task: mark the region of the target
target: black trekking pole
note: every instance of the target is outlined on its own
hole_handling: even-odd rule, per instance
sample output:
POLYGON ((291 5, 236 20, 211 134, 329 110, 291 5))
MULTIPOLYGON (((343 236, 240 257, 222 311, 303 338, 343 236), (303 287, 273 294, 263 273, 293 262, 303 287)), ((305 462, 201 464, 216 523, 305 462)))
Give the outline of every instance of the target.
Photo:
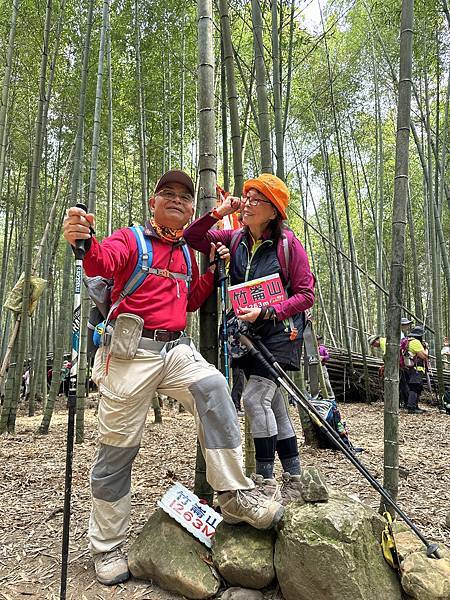
POLYGON ((223 355, 224 359, 224 363, 225 377, 229 385, 230 383, 230 370, 229 365, 228 342, 228 334, 226 316, 227 310, 227 290, 226 281, 227 277, 225 265, 225 259, 220 258, 220 254, 216 253, 217 265, 217 271, 218 281, 220 289, 222 320, 223 355))
MULTIPOLYGON (((83 266, 83 260, 85 252, 85 240, 76 240, 76 245, 74 249, 75 259, 73 316, 72 335, 72 361, 69 380, 68 403, 68 417, 66 451, 65 484, 63 519, 62 554, 60 596, 60 600, 66 600, 67 574, 68 566, 71 498, 74 437, 74 426, 76 407, 80 330, 81 308, 81 289, 83 266)), ((77 207, 87 211, 87 206, 78 202, 77 207)))
POLYGON ((442 558, 437 544, 429 542, 415 525, 393 499, 381 484, 376 480, 362 463, 358 460, 347 446, 343 443, 338 434, 321 415, 310 401, 285 372, 267 348, 258 340, 253 343, 247 336, 240 334, 240 342, 248 348, 250 354, 262 363, 267 370, 268 375, 281 385, 307 412, 311 419, 320 429, 344 454, 371 485, 395 511, 411 529, 423 543, 427 547, 427 557, 442 558))

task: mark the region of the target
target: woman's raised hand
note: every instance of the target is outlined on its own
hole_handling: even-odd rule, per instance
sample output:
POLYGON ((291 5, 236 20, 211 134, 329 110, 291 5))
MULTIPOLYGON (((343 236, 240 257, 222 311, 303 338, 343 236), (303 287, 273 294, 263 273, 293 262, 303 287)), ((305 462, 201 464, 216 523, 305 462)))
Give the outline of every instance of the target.
POLYGON ((241 205, 241 198, 235 197, 231 195, 224 199, 222 203, 216 210, 222 217, 226 215, 231 214, 236 211, 240 209, 241 205))

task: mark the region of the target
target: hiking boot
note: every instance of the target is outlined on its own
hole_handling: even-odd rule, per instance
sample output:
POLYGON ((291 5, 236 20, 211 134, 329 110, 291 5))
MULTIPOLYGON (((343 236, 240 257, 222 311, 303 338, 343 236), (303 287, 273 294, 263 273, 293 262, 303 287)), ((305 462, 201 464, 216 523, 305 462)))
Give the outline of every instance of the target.
POLYGON ((281 496, 281 502, 283 507, 292 502, 299 502, 304 503, 301 492, 302 487, 301 480, 301 475, 291 475, 287 472, 282 473, 281 496))
POLYGON ((258 474, 252 473, 251 478, 254 482, 258 490, 265 496, 278 502, 281 502, 281 495, 279 487, 275 479, 265 479, 262 475, 258 474))
POLYGON ((408 415, 409 414, 424 414, 426 411, 420 408, 416 407, 417 408, 407 408, 408 415))
POLYGON ((218 501, 223 519, 226 523, 233 524, 245 522, 257 529, 268 529, 276 525, 284 514, 284 508, 280 503, 265 496, 257 489, 224 492, 218 495, 218 501))
POLYGON ((129 579, 129 573, 127 561, 120 547, 111 551, 97 554, 93 558, 97 580, 104 585, 114 585, 129 579))

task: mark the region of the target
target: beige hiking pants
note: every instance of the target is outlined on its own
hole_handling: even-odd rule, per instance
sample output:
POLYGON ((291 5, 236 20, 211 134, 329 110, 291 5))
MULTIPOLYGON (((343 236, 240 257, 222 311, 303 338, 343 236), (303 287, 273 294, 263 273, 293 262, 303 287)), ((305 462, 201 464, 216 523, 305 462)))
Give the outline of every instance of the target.
POLYGON ((235 410, 225 378, 191 346, 181 344, 176 346, 163 357, 159 352, 139 349, 135 358, 131 360, 124 360, 108 357, 108 348, 100 348, 96 355, 92 377, 101 392, 98 414, 99 436, 99 452, 91 472, 92 509, 88 534, 91 552, 96 553, 108 551, 124 542, 128 528, 130 508, 131 468, 139 449, 147 414, 155 391, 177 399, 195 418, 198 436, 206 462, 206 477, 211 486, 218 491, 253 488, 253 482, 245 476, 242 467, 243 459, 239 426, 235 410))

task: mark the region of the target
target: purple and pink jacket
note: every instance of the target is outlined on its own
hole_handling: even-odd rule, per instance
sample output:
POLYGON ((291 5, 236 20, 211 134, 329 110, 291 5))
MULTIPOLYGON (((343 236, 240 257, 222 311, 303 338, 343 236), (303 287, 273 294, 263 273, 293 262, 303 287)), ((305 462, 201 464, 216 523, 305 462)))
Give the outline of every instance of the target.
MULTIPOLYGON (((290 256, 289 263, 289 271, 290 297, 284 301, 273 305, 277 316, 280 321, 303 312, 314 304, 314 277, 310 269, 307 255, 300 241, 292 234, 290 239, 289 252, 290 256)), ((220 242, 229 248, 235 230, 210 230, 218 222, 211 214, 207 213, 193 222, 184 232, 184 236, 189 246, 204 253, 209 254, 211 242, 220 242)), ((267 239, 269 235, 266 231, 263 235, 263 239, 267 239)), ((248 236, 250 244, 252 244, 251 236, 248 236)))

